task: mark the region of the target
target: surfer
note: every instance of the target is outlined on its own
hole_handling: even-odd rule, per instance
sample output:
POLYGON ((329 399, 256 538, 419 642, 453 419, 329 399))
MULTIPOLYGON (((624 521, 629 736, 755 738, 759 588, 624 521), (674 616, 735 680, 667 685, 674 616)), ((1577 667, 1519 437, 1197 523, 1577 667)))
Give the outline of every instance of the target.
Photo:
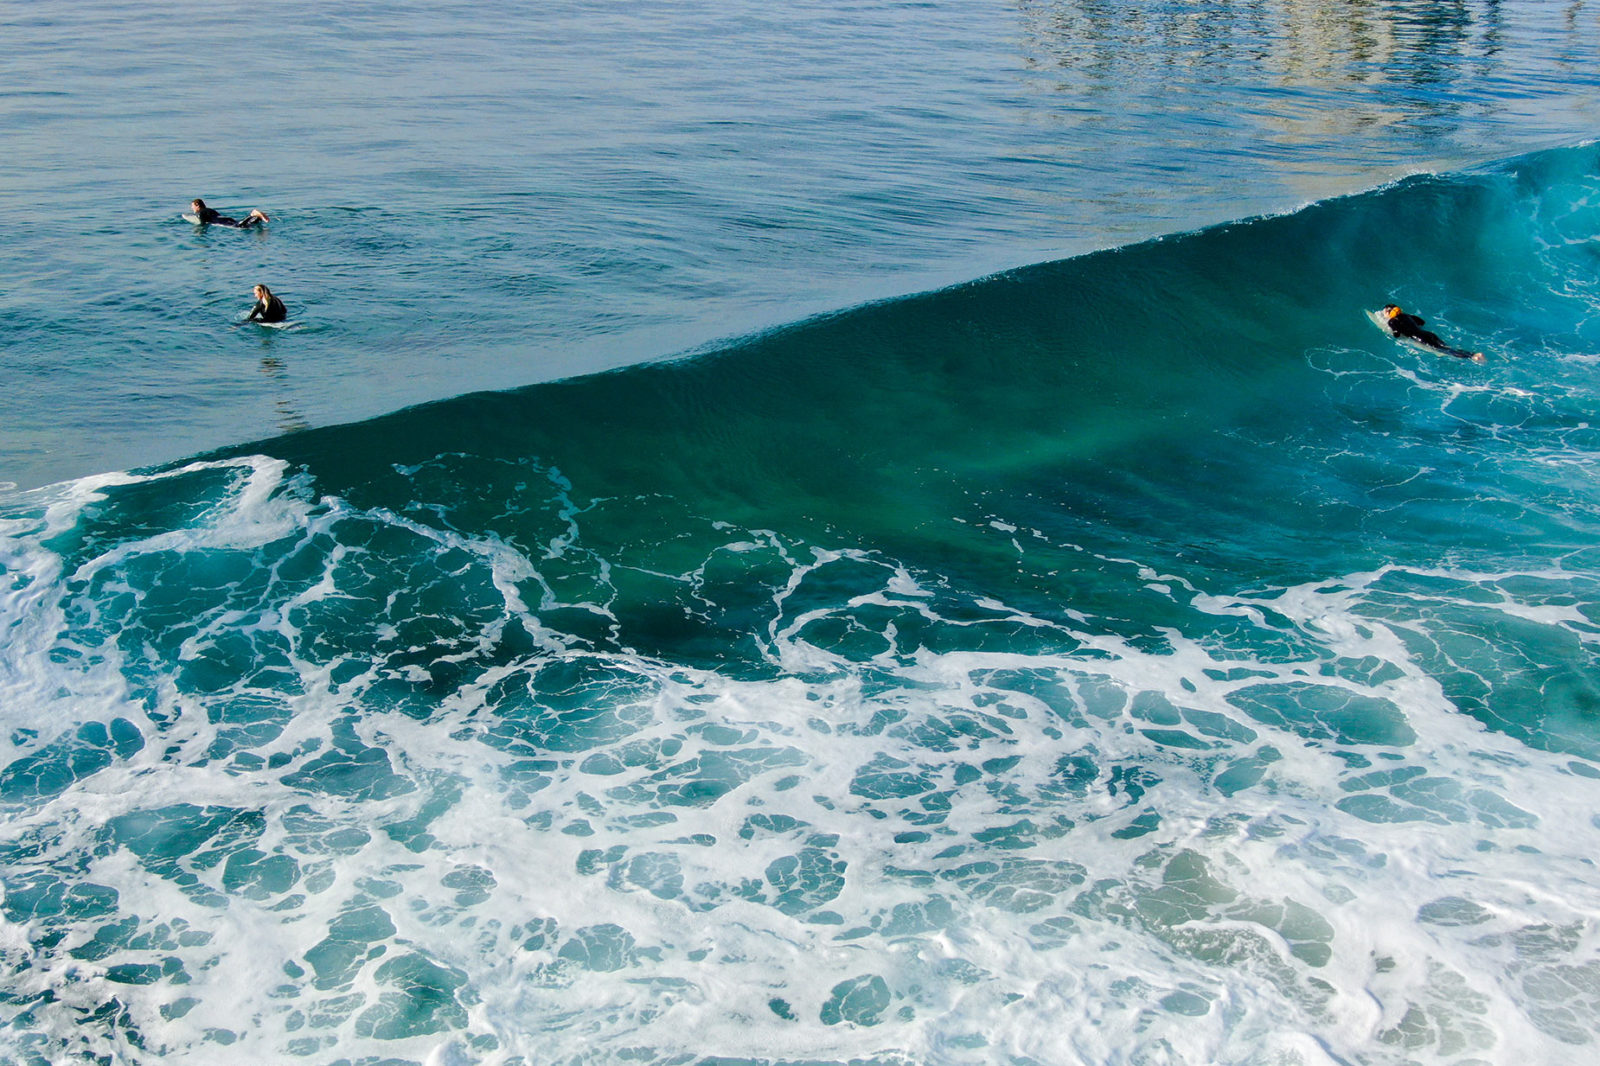
POLYGON ((1425 320, 1418 316, 1406 313, 1396 305, 1384 305, 1380 315, 1383 325, 1395 337, 1408 339, 1445 354, 1482 363, 1486 361, 1482 352, 1474 352, 1447 345, 1437 334, 1422 328, 1425 320))
POLYGON ((256 301, 245 321, 258 321, 264 323, 281 323, 287 319, 287 310, 282 301, 270 292, 267 286, 259 283, 252 288, 256 301))
POLYGON ((271 219, 259 209, 252 209, 243 221, 223 215, 215 209, 207 206, 202 199, 196 198, 190 203, 196 222, 202 225, 214 224, 243 229, 255 228, 271 219))

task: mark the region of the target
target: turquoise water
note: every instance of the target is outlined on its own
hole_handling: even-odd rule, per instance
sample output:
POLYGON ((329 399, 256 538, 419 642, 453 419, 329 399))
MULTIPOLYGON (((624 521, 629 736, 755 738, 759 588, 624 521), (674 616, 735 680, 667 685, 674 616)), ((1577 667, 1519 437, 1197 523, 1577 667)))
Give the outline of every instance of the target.
POLYGON ((245 49, 232 14, 174 26, 110 6, 13 17, 38 86, 6 99, 23 137, 6 186, 31 207, 0 238, 10 390, 0 514, 0 1026, 4 1057, 21 1062, 644 1063, 1509 1063, 1582 1061, 1600 1018, 1600 818, 1600 539, 1595 368, 1600 359, 1600 150, 1593 133, 1595 17, 1581 5, 1172 5, 691 7, 287 11, 280 40, 245 49), (1363 312, 1394 300, 1488 357, 1482 367, 1396 345, 1363 312), (274 214, 265 234, 197 232, 172 218, 190 196, 274 214), (265 270, 300 325, 251 334, 231 327, 265 270), (203 100, 217 125, 257 135, 171 154, 203 100), (41 235, 90 200, 110 210, 85 233, 41 235), (189 160, 206 187, 169 195, 171 159, 189 160))
POLYGON ((741 2, 322 4, 91 3, 0 6, 10 59, 0 73, 7 221, 0 242, 2 365, 15 386, 0 393, 0 480, 26 486, 162 461, 307 426, 344 423, 472 390, 513 387, 636 363, 861 303, 955 284, 1001 270, 1302 205, 1423 171, 1442 171, 1589 138, 1600 123, 1599 28, 1583 3, 977 3, 810 0, 782 5, 741 2), (178 217, 196 195, 236 216, 259 206, 274 218, 269 233, 196 232, 178 217), (233 328, 260 281, 282 296, 303 325, 282 337, 233 328))

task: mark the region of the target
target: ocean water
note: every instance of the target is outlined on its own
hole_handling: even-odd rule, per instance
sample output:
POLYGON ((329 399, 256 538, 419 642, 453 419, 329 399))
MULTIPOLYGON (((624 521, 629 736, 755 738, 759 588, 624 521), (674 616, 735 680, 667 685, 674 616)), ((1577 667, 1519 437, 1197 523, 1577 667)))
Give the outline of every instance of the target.
POLYGON ((1515 1064, 1586 1061, 1600 1031, 1600 422, 1599 15, 1586 3, 1082 4, 554 5, 0 8, 13 47, 5 96, 0 552, 0 1059, 22 1063, 248 1063, 1515 1064), (1484 364, 1397 346, 1364 313, 1394 300, 1484 364), (274 215, 264 233, 197 231, 175 218, 190 197, 274 215), (236 327, 257 279, 289 300, 292 328, 236 327))
POLYGON ((0 391, 0 480, 24 487, 165 461, 313 425, 342 424, 474 390, 516 387, 654 360, 843 308, 963 282, 1003 270, 1299 206, 1424 171, 1443 172, 1591 138, 1600 122, 1599 30, 1591 3, 1517 2, 940 2, 808 0, 785 4, 691 0, 282 4, 0 3, 8 57, 0 67, 0 183, 7 209, 0 245, 0 366, 16 386, 0 391), (237 216, 257 206, 273 217, 269 233, 197 232, 178 217, 194 196, 237 216), (285 336, 235 328, 260 281, 283 297, 300 325, 285 336))

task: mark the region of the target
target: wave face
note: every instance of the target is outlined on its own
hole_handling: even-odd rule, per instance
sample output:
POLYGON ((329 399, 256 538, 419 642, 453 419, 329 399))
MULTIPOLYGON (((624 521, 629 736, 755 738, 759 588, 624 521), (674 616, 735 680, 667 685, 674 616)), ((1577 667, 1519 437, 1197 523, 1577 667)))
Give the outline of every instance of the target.
POLYGON ((476 395, 178 463, 7 495, 0 510, 0 708, 8 744, 0 774, 0 1039, 14 1060, 417 1062, 1357 1063, 1562 1061, 1592 1045, 1600 1012, 1595 798, 1600 797, 1600 502, 1595 373, 1600 344, 1600 150, 1591 144, 1035 268, 807 322, 687 359, 514 392, 476 395), (1393 300, 1490 358, 1483 367, 1396 346, 1362 312, 1393 300))

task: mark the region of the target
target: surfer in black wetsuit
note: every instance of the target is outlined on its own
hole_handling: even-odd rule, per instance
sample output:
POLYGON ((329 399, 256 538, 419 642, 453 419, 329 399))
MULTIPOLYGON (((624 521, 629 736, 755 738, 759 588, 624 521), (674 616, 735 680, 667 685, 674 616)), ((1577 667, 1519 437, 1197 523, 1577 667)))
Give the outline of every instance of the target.
POLYGON ((1449 346, 1435 333, 1422 328, 1425 320, 1418 316, 1406 313, 1397 305, 1389 304, 1382 309, 1381 317, 1386 328, 1396 337, 1413 340, 1439 352, 1460 358, 1470 359, 1479 363, 1485 362, 1483 352, 1474 352, 1449 346))
POLYGON ((253 289, 256 301, 245 321, 258 321, 264 323, 281 323, 287 319, 287 310, 282 301, 271 293, 266 285, 256 284, 253 289))
POLYGON ((190 203, 193 212, 201 225, 215 224, 242 229, 255 228, 270 220, 266 214, 258 209, 252 209, 245 219, 241 221, 221 214, 216 209, 208 207, 202 199, 196 198, 190 203))

